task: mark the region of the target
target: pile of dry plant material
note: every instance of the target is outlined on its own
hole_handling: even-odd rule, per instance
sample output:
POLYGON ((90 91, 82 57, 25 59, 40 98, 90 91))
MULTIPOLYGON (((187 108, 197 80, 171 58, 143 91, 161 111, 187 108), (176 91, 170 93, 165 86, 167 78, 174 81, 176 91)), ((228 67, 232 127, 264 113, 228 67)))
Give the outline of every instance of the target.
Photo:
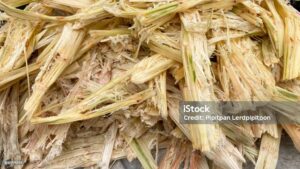
MULTIPOLYGON (((179 101, 189 101, 291 101, 296 102, 300 100, 300 14, 284 0, 1 0, 0 5, 2 25, 0 31, 0 168, 31 169, 35 168, 52 169, 59 169, 83 167, 108 169, 117 160, 126 158, 130 160, 137 158, 145 169, 176 169, 181 167, 195 169, 242 169, 247 162, 252 162, 256 169, 275 169, 279 154, 280 137, 284 131, 292 138, 296 148, 300 151, 300 107, 282 104, 256 109, 261 114, 270 114, 276 111, 276 119, 283 125, 271 124, 182 124, 179 120, 179 101), (163 148, 165 152, 159 161, 158 153, 163 148)), ((246 110, 241 106, 236 113, 246 110)))

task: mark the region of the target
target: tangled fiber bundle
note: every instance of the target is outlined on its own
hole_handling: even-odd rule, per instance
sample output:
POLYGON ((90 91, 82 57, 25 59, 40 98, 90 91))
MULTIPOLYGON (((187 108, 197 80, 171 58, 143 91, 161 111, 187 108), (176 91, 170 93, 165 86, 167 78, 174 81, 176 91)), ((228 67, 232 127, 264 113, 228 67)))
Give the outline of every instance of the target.
MULTIPOLYGON (((181 124, 179 118, 179 101, 260 101, 299 102, 300 95, 300 14, 284 0, 1 0, 0 5, 2 25, 0 31, 0 168, 31 169, 35 168, 52 169, 76 168, 78 167, 107 169, 117 160, 126 158, 130 160, 137 158, 145 169, 175 169, 181 167, 195 169, 242 169, 247 160, 255 164, 255 169, 275 169, 279 153, 280 141, 283 129, 292 139, 296 148, 300 151, 300 107, 277 104, 272 107, 255 109, 258 113, 265 114, 276 112, 276 124, 244 124, 228 123, 198 124, 181 124), (166 151, 159 161, 158 152, 162 149, 166 151)), ((241 108, 235 113, 249 110, 241 108)))

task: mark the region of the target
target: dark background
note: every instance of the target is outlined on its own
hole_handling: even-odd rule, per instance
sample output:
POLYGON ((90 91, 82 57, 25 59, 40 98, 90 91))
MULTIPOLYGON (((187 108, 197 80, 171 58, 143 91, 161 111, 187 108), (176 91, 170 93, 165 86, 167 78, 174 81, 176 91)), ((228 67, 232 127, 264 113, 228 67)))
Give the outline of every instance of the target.
POLYGON ((299 11, 300 11, 300 0, 291 0, 291 4, 299 11))

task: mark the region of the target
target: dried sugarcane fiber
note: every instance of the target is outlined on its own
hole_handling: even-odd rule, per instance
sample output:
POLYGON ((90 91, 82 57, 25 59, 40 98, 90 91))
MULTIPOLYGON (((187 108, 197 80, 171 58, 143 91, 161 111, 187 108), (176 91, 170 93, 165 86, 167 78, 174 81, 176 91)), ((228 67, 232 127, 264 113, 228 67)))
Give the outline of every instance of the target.
MULTIPOLYGON (((285 102, 298 103, 300 99, 300 14, 292 5, 297 6, 298 2, 281 0, 120 0, 19 0, 1 0, 0 6, 0 168, 30 169, 97 168, 110 169, 116 160, 126 159, 130 161, 137 159, 144 169, 175 169, 179 168, 220 169, 242 169, 248 161, 253 163, 256 169, 275 169, 280 155, 280 143, 284 133, 290 136, 297 150, 300 151, 300 106, 286 106, 285 102), (183 124, 180 119, 181 114, 179 103, 183 101, 207 102, 242 101, 248 104, 235 104, 234 115, 255 112, 260 115, 271 115, 275 120, 273 124, 235 123, 183 124), (257 102, 267 102, 272 104, 262 108, 250 109, 257 102)), ((222 109, 216 107, 214 115, 225 114, 222 109)))

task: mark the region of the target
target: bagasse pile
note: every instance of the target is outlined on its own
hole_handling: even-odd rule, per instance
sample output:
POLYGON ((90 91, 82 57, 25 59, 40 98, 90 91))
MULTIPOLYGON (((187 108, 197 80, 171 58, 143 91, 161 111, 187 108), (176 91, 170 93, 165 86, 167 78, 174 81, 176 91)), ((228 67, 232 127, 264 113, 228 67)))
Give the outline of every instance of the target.
MULTIPOLYGON (((256 109, 262 115, 276 112, 276 119, 283 125, 269 124, 200 124, 186 125, 179 122, 179 101, 299 101, 300 97, 300 21, 300 15, 285 1, 279 0, 111 0, 1 0, 0 4, 2 25, 0 31, 0 159, 3 169, 11 166, 17 169, 47 168, 60 169, 81 167, 92 168, 109 168, 115 160, 126 158, 130 160, 137 158, 145 169, 171 169, 181 167, 195 169, 241 169, 247 161, 254 163, 256 169, 275 169, 279 153, 279 146, 283 129, 292 139, 296 148, 300 151, 300 107, 280 104, 256 109), (165 148, 165 154, 158 161, 158 151, 165 148), (13 162, 26 162, 16 166, 13 162)), ((240 106, 235 113, 248 110, 240 106)))

